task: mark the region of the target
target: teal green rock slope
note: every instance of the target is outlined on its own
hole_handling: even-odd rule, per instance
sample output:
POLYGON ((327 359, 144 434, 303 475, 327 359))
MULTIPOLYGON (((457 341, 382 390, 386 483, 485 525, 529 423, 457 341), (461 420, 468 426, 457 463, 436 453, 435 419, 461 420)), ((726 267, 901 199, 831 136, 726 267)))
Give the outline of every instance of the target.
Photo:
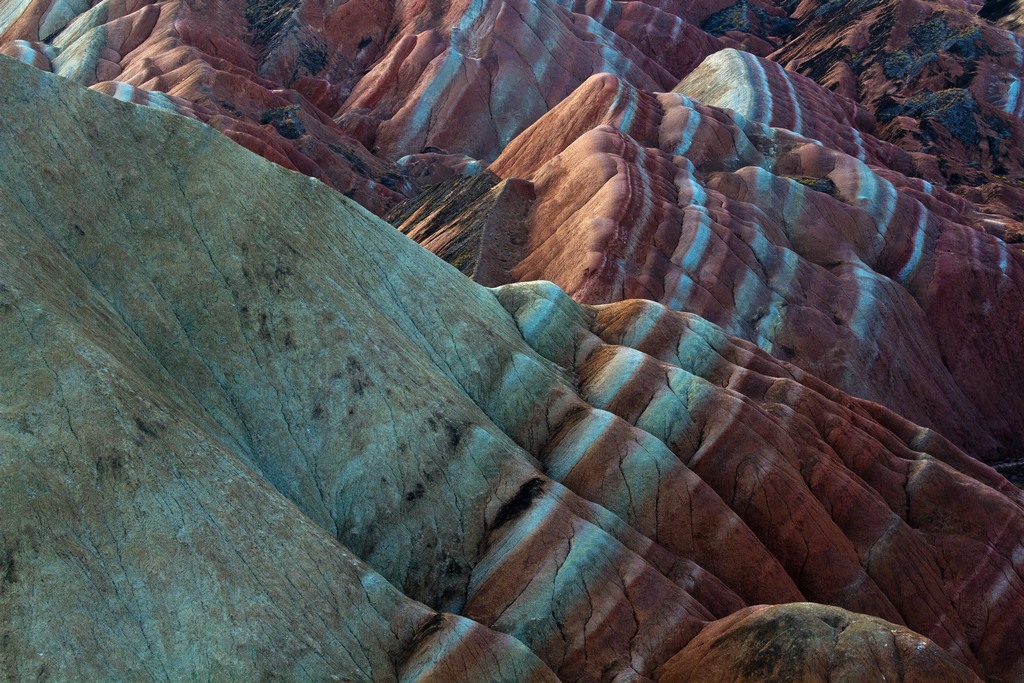
MULTIPOLYGON (((548 282, 484 289, 328 187, 265 161, 194 120, 118 101, 0 57, 0 678, 15 680, 436 680, 441 681, 670 680, 692 653, 743 620, 722 621, 752 605, 813 601, 879 617, 864 627, 878 643, 893 623, 918 644, 900 656, 903 672, 945 672, 948 680, 1012 680, 1022 672, 1021 573, 1024 506, 1019 490, 939 437, 874 404, 851 398, 702 320, 649 302, 582 307, 548 282)), ((831 631, 812 624, 780 635, 792 639, 831 631)), ((795 650, 820 659, 833 647, 825 641, 795 650)), ((815 610, 797 610, 789 620, 817 619, 815 610)))

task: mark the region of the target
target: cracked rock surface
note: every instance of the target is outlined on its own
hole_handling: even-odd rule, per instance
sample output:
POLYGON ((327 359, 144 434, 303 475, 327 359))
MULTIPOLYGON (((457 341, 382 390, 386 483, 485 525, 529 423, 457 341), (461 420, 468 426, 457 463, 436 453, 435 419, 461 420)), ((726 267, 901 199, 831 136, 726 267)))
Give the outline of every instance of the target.
POLYGON ((659 682, 689 681, 698 682, 722 681, 751 682, 773 680, 820 682, 843 680, 865 680, 867 671, 878 680, 906 683, 913 681, 945 681, 957 683, 977 680, 967 669, 950 660, 948 653, 916 634, 874 618, 850 613, 838 608, 799 603, 783 606, 748 608, 709 626, 659 671, 659 682))
POLYGON ((1019 490, 942 436, 868 400, 853 397, 707 319, 651 301, 581 304, 549 281, 483 288, 323 183, 273 165, 188 117, 128 104, 0 56, 0 349, 0 672, 14 680, 249 678, 277 676, 299 680, 671 680, 714 641, 732 642, 737 655, 707 662, 708 681, 761 661, 742 633, 779 622, 778 647, 798 641, 796 665, 812 672, 843 658, 846 633, 876 649, 894 642, 898 660, 856 659, 850 669, 875 678, 896 665, 945 680, 1017 681, 1023 676, 1024 501, 1019 490), (855 623, 833 641, 817 639, 832 618, 855 623), (753 607, 810 600, 871 616, 814 606, 753 607))
POLYGON ((720 2, 686 3, 634 2, 615 6, 557 0, 347 0, 340 2, 320 0, 13 0, 0 9, 0 52, 124 100, 192 115, 273 162, 318 178, 379 214, 434 181, 478 169, 495 158, 509 140, 570 93, 592 73, 614 70, 643 88, 670 88, 722 43, 698 27, 720 2))
POLYGON ((711 55, 671 93, 649 92, 608 74, 596 75, 515 139, 490 167, 497 184, 484 195, 465 182, 399 207, 390 218, 404 232, 485 285, 549 279, 582 303, 599 304, 642 298, 700 316, 845 392, 880 403, 915 422, 933 428, 978 459, 993 462, 1024 458, 1024 377, 1017 350, 1024 347, 1024 250, 987 231, 991 216, 978 206, 914 174, 911 154, 870 134, 872 117, 849 101, 772 62, 730 48, 711 55))

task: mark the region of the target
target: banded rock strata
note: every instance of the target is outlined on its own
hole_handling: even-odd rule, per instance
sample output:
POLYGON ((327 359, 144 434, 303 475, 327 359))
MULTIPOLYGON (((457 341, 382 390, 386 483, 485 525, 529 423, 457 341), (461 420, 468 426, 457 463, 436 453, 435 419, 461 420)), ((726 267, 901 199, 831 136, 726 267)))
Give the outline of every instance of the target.
POLYGON ((915 176, 915 159, 904 150, 870 135, 876 122, 868 112, 807 79, 747 53, 727 49, 710 57, 671 93, 641 91, 610 75, 597 75, 513 141, 490 168, 498 185, 482 194, 480 183, 452 187, 397 210, 391 218, 402 230, 488 285, 548 279, 582 302, 596 305, 639 297, 699 315, 849 393, 881 403, 913 421, 932 427, 978 458, 992 462, 1024 455, 1024 378, 1018 356, 1024 345, 1024 251, 997 236, 998 218, 934 183, 915 176))
POLYGON ((787 44, 771 55, 771 59, 790 70, 801 73, 861 104, 876 115, 879 125, 875 134, 911 152, 921 165, 929 165, 941 181, 969 199, 1012 222, 1017 234, 1024 217, 1020 209, 1024 194, 1020 149, 1024 141, 1024 108, 1019 87, 1024 73, 1024 40, 1018 33, 996 25, 981 3, 923 2, 916 0, 859 0, 849 3, 803 3, 793 14, 799 23, 787 44))
POLYGON ((871 402, 850 396, 695 314, 640 300, 588 307, 548 282, 482 288, 321 183, 268 163, 186 117, 117 101, 0 57, 1 316, 0 513, 0 667, 13 678, 146 678, 284 676, 365 680, 675 680, 709 643, 725 639, 735 653, 716 664, 723 676, 756 653, 748 629, 782 619, 775 646, 803 654, 808 671, 844 650, 837 629, 878 646, 893 642, 899 653, 865 670, 958 680, 1012 681, 1024 675, 1021 614, 1024 500, 1019 490, 939 435, 871 402), (814 606, 749 607, 808 600, 828 603, 887 621, 814 606))
POLYGON ((473 172, 494 159, 508 141, 565 97, 593 73, 612 70, 643 88, 670 88, 722 44, 694 25, 721 6, 656 2, 602 3, 553 0, 460 0, 442 3, 425 0, 349 0, 341 3, 318 0, 103 0, 11 0, 0 7, 0 52, 125 100, 164 107, 198 118, 244 146, 281 165, 318 178, 378 213, 417 193, 420 186, 458 173, 473 172))

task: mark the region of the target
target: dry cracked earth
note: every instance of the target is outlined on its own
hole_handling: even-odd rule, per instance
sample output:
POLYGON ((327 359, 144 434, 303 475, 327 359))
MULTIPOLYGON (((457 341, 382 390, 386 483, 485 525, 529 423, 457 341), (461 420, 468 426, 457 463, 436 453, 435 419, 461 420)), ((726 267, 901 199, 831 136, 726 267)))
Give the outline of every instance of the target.
POLYGON ((397 681, 860 682, 1024 682, 1024 294, 1024 7, 1005 0, 0 0, 0 681, 397 681))

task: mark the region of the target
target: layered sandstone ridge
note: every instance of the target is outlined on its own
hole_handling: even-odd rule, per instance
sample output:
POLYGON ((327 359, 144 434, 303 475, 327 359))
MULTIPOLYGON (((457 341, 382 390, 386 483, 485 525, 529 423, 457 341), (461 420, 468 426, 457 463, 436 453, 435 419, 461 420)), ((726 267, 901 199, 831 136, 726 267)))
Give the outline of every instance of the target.
MULTIPOLYGON (((371 224, 364 213, 321 191, 308 192, 311 181, 271 166, 197 123, 124 104, 0 57, 0 148, 6 161, 0 175, 0 314, 4 353, 0 360, 0 671, 6 680, 149 680, 286 678, 296 680, 556 680, 550 670, 520 643, 462 617, 436 612, 410 599, 327 532, 329 516, 313 502, 323 468, 305 454, 316 450, 309 405, 286 404, 289 371, 272 359, 275 344, 288 344, 272 307, 259 304, 267 287, 288 298, 284 272, 275 271, 266 231, 280 232, 274 246, 289 240, 284 197, 315 204, 317 194, 340 213, 314 230, 365 229, 371 224), (232 267, 250 272, 252 289, 225 279, 239 275, 232 267), (120 167, 124 154, 136 155, 137 163, 120 167), (236 201, 250 207, 230 219, 236 201)), ((330 391, 330 372, 318 380, 316 391, 330 391)), ((302 317, 310 310, 292 302, 290 315, 302 317)), ((343 381, 359 383, 358 364, 343 381)), ((364 435, 381 428, 367 419, 364 435)), ((324 205, 301 212, 310 220, 324 205)))
POLYGON ((196 117, 250 149, 279 164, 320 179, 378 213, 416 193, 423 184, 458 173, 472 173, 495 158, 509 141, 596 72, 612 71, 646 89, 670 88, 722 44, 693 24, 717 9, 717 1, 684 7, 662 2, 600 3, 547 0, 458 0, 443 3, 424 0, 241 0, 237 1, 147 0, 17 0, 0 9, 0 52, 124 100, 168 108, 196 117))
POLYGON ((774 124, 814 138, 833 121, 816 111, 792 111, 788 92, 773 91, 782 82, 802 95, 805 85, 774 72, 799 73, 847 99, 850 116, 856 109, 874 119, 869 132, 902 150, 916 177, 942 184, 995 216, 993 227, 1017 241, 1024 239, 1024 168, 1021 164, 1024 56, 1019 30, 1020 9, 1015 3, 948 0, 880 0, 783 2, 776 0, 620 1, 572 0, 349 0, 339 3, 318 0, 106 0, 11 0, 0 13, 0 52, 120 98, 193 115, 270 160, 320 179, 378 213, 452 175, 475 174, 493 160, 513 138, 594 74, 605 71, 645 91, 669 91, 708 57, 727 47, 770 60, 749 100, 777 110, 774 124))
POLYGON ((856 0, 846 3, 804 2, 792 13, 796 25, 786 44, 769 57, 785 68, 804 75, 873 111, 879 122, 878 135, 911 153, 922 167, 927 165, 957 192, 1014 222, 1017 235, 1024 216, 1020 209, 1024 193, 1021 147, 1024 143, 1024 101, 1021 96, 1021 80, 1024 76, 1024 42, 1015 19, 1020 17, 1019 3, 998 1, 982 3, 909 0, 856 0))
POLYGON ((877 121, 854 103, 774 64, 744 52, 725 50, 710 56, 671 93, 644 92, 608 74, 593 76, 570 97, 511 142, 492 166, 494 188, 483 193, 482 181, 448 187, 398 209, 390 218, 406 233, 487 285, 546 278, 578 300, 592 305, 640 297, 698 315, 847 392, 883 404, 911 420, 934 428, 976 457, 991 461, 1024 457, 1024 376, 1017 351, 1024 347, 1024 252, 1001 239, 1002 219, 916 175, 922 171, 913 155, 872 135, 877 121))
POLYGON ((854 615, 839 609, 806 604, 747 609, 712 624, 660 670, 660 680, 699 683, 715 681, 734 681, 738 683, 758 683, 771 680, 823 683, 840 680, 860 681, 869 679, 888 681, 940 681, 958 683, 975 679, 968 670, 950 665, 944 652, 916 634, 869 617, 854 615), (750 651, 769 652, 769 656, 749 658, 750 651))
MULTIPOLYGON (((917 426, 875 403, 852 397, 701 317, 646 300, 587 307, 548 282, 482 288, 318 181, 275 167, 188 118, 120 102, 0 57, 0 204, 0 333, 4 338, 0 387, 0 554, 0 664, 11 678, 285 677, 366 680, 671 680, 714 639, 729 639, 732 654, 714 665, 723 676, 759 653, 743 630, 781 612, 789 620, 777 643, 805 658, 807 671, 844 651, 819 624, 856 623, 866 643, 897 643, 903 675, 1008 682, 1024 676, 1020 595, 1024 594, 1024 500, 1017 489, 932 430, 917 426), (878 617, 885 622, 818 607, 746 608, 808 600, 878 617)), ((867 676, 890 671, 890 662, 857 664, 867 676)))

